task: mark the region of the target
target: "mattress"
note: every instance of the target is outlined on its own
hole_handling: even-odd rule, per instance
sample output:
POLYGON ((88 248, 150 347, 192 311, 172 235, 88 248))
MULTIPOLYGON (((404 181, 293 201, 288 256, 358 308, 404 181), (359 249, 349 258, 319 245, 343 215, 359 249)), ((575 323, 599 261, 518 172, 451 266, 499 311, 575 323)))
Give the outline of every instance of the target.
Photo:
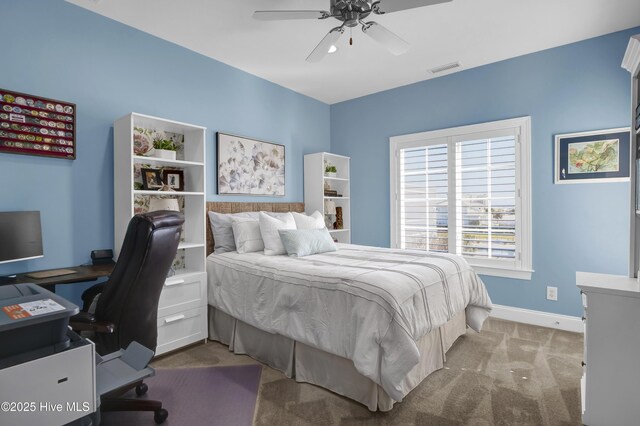
POLYGON ((381 386, 392 399, 401 402, 403 395, 402 380, 420 360, 420 351, 416 342, 451 319, 457 314, 466 310, 467 324, 478 332, 491 309, 491 301, 481 280, 461 256, 340 244, 338 251, 299 258, 284 256, 266 256, 261 252, 239 254, 235 252, 211 255, 207 258, 208 300, 210 305, 250 325, 273 334, 279 334, 332 354, 352 360, 357 371, 381 386))

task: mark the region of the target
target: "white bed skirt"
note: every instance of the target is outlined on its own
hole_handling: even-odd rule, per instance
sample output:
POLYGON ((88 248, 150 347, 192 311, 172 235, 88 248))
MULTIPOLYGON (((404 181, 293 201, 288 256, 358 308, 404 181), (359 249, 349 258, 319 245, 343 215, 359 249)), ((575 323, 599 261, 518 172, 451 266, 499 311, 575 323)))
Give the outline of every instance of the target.
MULTIPOLYGON (((320 386, 364 404, 371 411, 390 411, 396 401, 392 400, 380 386, 357 371, 352 361, 309 346, 280 335, 276 335, 256 328, 232 317, 209 304, 209 338, 228 345, 230 350, 237 354, 246 354, 280 371, 299 382, 306 382, 320 386)), ((446 353, 458 337, 466 332, 466 320, 464 310, 443 326, 426 335, 417 342, 421 355, 421 361, 409 373, 402 382, 403 393, 405 396, 430 374, 443 367, 446 353)))

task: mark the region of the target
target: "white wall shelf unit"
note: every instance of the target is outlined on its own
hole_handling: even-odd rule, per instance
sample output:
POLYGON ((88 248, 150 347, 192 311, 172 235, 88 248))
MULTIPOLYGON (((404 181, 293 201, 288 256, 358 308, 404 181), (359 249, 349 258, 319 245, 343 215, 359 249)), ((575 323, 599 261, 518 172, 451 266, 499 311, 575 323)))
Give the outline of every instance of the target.
POLYGON ((175 274, 167 278, 160 297, 158 313, 158 342, 156 356, 201 340, 205 340, 207 335, 207 297, 205 260, 206 256, 205 225, 206 184, 205 173, 205 148, 206 128, 136 113, 132 113, 114 122, 114 245, 116 258, 119 254, 129 221, 134 214, 148 210, 149 202, 152 197, 177 198, 185 219, 181 240, 173 266, 175 274), (139 167, 159 169, 183 170, 186 190, 173 192, 135 189, 136 182, 140 182, 139 167), (136 154, 136 138, 140 138, 140 132, 135 129, 147 129, 179 143, 176 161, 136 154))
MULTIPOLYGON (((328 227, 329 231, 334 239, 341 243, 351 243, 350 202, 350 158, 344 156, 322 152, 318 153, 305 155, 304 160, 304 174, 305 208, 307 214, 311 214, 317 210, 325 216, 325 220, 328 220, 325 201, 333 201, 337 207, 342 207, 343 217, 343 229, 332 229, 328 227), (334 165, 337 170, 336 176, 326 176, 324 167, 328 164, 334 165), (325 184, 329 186, 332 190, 336 190, 341 196, 325 196, 325 184)), ((336 222, 336 216, 331 214, 331 223, 336 222)))

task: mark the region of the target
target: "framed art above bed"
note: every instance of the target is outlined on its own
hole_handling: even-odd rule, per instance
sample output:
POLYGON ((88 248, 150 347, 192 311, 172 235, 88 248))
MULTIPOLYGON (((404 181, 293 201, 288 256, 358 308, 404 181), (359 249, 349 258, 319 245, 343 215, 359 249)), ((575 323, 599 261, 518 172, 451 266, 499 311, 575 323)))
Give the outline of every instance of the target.
POLYGON ((285 196, 285 146, 277 144, 224 133, 217 132, 217 186, 219 195, 244 195, 285 196))

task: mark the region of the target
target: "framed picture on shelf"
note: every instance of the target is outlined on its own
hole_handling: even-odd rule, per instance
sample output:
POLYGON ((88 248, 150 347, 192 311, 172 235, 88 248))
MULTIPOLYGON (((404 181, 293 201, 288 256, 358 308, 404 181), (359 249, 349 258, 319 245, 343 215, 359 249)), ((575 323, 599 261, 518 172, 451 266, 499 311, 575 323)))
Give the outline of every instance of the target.
POLYGON ((184 191, 185 186, 184 181, 184 174, 183 170, 175 170, 163 169, 163 182, 167 185, 172 189, 176 191, 184 191))
POLYGON ((285 146, 273 143, 217 132, 217 186, 219 195, 248 195, 285 196, 285 146))
POLYGON ((161 175, 159 170, 157 169, 141 168, 142 182, 144 190, 158 190, 163 187, 163 183, 161 175))
POLYGON ((630 172, 630 128, 617 128, 605 130, 555 135, 555 153, 554 182, 558 184, 575 183, 620 182, 629 180, 630 172))

